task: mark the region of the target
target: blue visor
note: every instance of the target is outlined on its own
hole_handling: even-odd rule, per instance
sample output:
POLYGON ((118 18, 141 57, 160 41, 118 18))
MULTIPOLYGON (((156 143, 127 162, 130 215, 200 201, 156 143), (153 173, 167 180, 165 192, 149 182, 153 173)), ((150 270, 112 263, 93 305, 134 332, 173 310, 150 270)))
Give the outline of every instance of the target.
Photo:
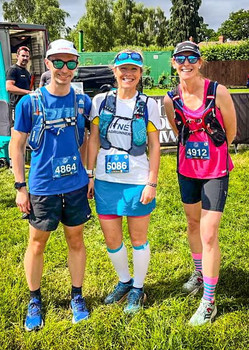
POLYGON ((135 52, 122 52, 115 57, 114 62, 114 67, 121 66, 121 65, 130 64, 135 65, 139 67, 142 67, 143 65, 143 59, 141 55, 139 53, 135 52))

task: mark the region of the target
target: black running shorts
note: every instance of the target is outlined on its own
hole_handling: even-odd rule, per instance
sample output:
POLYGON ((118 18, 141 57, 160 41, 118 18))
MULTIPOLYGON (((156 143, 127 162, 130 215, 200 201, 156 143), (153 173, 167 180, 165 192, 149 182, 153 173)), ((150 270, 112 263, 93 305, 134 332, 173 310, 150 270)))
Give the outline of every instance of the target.
POLYGON ((179 183, 182 202, 186 204, 193 204, 202 201, 202 209, 213 211, 223 212, 226 200, 228 190, 229 176, 227 175, 223 177, 211 179, 198 179, 186 177, 178 173, 178 179, 179 183))
POLYGON ((82 188, 68 193, 63 194, 55 195, 44 196, 30 195, 31 211, 29 215, 29 223, 34 227, 40 230, 45 231, 55 231, 60 221, 67 226, 75 226, 80 225, 88 221, 91 215, 91 210, 88 203, 87 194, 88 187, 87 185, 82 188))

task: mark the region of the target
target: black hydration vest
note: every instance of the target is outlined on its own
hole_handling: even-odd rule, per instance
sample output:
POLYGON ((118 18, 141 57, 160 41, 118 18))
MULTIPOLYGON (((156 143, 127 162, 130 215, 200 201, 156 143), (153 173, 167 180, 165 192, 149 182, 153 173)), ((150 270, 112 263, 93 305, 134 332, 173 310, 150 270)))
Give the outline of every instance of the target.
POLYGON ((174 90, 168 92, 168 96, 172 99, 175 113, 175 123, 179 133, 178 141, 184 146, 190 135, 196 132, 205 131, 209 136, 216 147, 221 146, 226 140, 226 136, 225 131, 216 117, 216 108, 215 104, 216 92, 218 84, 217 82, 210 81, 208 87, 207 91, 207 95, 205 103, 205 108, 201 117, 197 119, 193 119, 185 116, 184 105, 179 93, 179 89, 178 85, 174 90), (188 124, 193 123, 196 127, 191 131, 188 124))

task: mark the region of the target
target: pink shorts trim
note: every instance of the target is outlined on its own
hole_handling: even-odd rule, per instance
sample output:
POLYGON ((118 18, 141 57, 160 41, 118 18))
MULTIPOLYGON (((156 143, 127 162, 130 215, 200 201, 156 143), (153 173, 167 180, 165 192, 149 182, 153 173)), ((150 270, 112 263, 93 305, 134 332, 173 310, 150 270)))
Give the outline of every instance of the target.
POLYGON ((116 214, 112 215, 98 214, 99 219, 106 220, 110 220, 118 218, 122 217, 121 216, 115 215, 116 214))
MULTIPOLYGON (((105 214, 107 215, 103 214, 98 214, 99 219, 106 220, 111 220, 116 219, 121 217, 123 217, 118 215, 112 214, 114 215, 105 214)), ((140 218, 145 217, 151 214, 146 214, 148 215, 136 216, 129 216, 135 218, 140 218)))

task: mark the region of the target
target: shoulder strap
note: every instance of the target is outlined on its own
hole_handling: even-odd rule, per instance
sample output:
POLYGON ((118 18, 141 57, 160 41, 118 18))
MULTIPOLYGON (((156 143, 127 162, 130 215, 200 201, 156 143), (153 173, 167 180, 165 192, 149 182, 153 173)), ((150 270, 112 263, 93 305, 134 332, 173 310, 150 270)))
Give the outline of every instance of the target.
POLYGON ((167 92, 168 96, 172 99, 174 106, 174 108, 178 108, 178 109, 182 110, 183 106, 183 102, 180 96, 179 87, 180 86, 176 86, 173 90, 167 92))
POLYGON ((105 109, 112 113, 113 114, 115 114, 116 106, 116 93, 112 91, 113 92, 108 91, 105 97, 101 103, 99 109, 99 115, 100 115, 102 110, 105 109))
POLYGON ((214 108, 215 106, 215 101, 217 88, 218 84, 217 81, 210 81, 207 90, 207 94, 205 104, 205 109, 214 108))
POLYGON ((34 92, 30 93, 30 95, 32 106, 32 117, 33 119, 35 115, 39 115, 43 114, 43 115, 45 119, 45 109, 43 101, 43 96, 40 88, 37 88, 34 92))
POLYGON ((149 98, 147 95, 139 92, 136 101, 136 103, 134 111, 134 116, 137 115, 143 116, 143 117, 145 121, 147 127, 148 121, 148 111, 147 102, 149 98), (142 98, 143 95, 145 98, 145 102, 142 98))

